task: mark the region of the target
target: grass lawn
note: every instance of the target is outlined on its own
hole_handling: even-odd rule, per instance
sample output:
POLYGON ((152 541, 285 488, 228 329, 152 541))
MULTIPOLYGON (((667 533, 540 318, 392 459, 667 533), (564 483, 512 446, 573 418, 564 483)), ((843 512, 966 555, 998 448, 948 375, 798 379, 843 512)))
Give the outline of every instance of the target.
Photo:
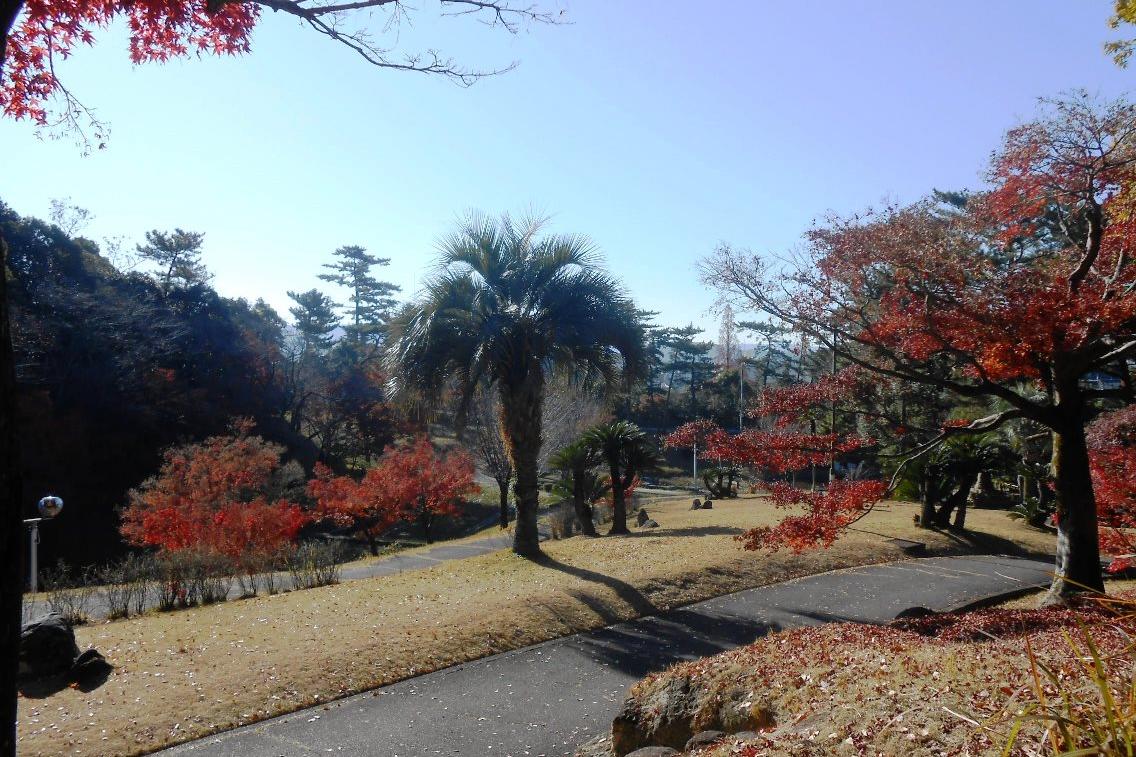
POLYGON ((743 552, 733 537, 747 527, 776 521, 782 514, 758 497, 716 502, 713 510, 688 511, 690 497, 645 502, 649 514, 663 526, 621 538, 576 538, 544 544, 550 560, 537 565, 504 551, 394 576, 354 581, 335 586, 77 628, 80 647, 97 647, 116 668, 106 684, 91 692, 65 689, 45 698, 21 698, 18 724, 21 753, 105 755, 148 751, 472 659, 758 585, 841 567, 898 559, 904 556, 885 536, 927 541, 930 554, 987 551, 1052 554, 1054 537, 1011 520, 1002 511, 970 511, 966 536, 920 530, 913 525, 914 505, 896 503, 874 512, 829 550, 803 554, 743 552))

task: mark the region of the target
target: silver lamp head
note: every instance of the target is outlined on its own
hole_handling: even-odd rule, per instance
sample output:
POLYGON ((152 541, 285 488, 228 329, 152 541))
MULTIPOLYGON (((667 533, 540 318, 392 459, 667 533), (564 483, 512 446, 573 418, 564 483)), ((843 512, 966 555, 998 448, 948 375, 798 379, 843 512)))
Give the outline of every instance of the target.
POLYGON ((60 513, 63 507, 63 501, 59 496, 49 495, 40 499, 38 503, 38 510, 41 515, 46 518, 54 518, 60 513))

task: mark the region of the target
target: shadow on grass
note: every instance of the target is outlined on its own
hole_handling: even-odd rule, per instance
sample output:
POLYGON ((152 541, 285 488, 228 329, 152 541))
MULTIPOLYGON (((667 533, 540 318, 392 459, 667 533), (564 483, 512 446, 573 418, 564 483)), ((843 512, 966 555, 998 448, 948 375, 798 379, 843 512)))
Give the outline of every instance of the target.
POLYGON ((1027 557, 1053 557, 1052 553, 1048 553, 1029 549, 1010 539, 979 531, 959 530, 951 528, 934 528, 929 530, 946 537, 951 541, 951 547, 946 550, 936 550, 940 554, 1002 554, 1027 557))
POLYGON ((94 691, 103 685, 108 679, 113 668, 108 664, 77 675, 71 672, 30 680, 24 680, 19 683, 19 693, 29 699, 40 699, 49 697, 68 687, 72 687, 84 693, 94 691))
POLYGON ((737 527, 707 525, 709 526, 697 526, 678 528, 668 528, 664 526, 658 529, 637 529, 633 535, 645 537, 658 536, 734 536, 744 533, 744 529, 737 527))
MULTIPOLYGON (((559 571, 587 581, 600 584, 614 591, 621 600, 632 607, 636 615, 652 615, 659 611, 641 592, 630 584, 608 575, 564 563, 546 555, 537 561, 539 565, 559 571)), ((578 599, 603 618, 607 622, 613 622, 622 619, 598 599, 581 593, 571 593, 578 599)))

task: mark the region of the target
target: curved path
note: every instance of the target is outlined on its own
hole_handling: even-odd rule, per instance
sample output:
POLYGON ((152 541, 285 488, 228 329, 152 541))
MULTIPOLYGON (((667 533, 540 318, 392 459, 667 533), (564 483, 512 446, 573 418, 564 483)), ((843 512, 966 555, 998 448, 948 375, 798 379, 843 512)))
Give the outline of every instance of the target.
POLYGON ((660 615, 579 634, 464 664, 170 749, 162 754, 261 757, 327 754, 408 757, 412 755, 526 756, 571 754, 576 746, 607 730, 631 683, 674 662, 711 655, 752 641, 770 630, 842 620, 876 623, 892 619, 900 610, 917 605, 944 611, 995 595, 1049 582, 1052 563, 998 556, 919 559, 833 572, 731 594, 660 615))

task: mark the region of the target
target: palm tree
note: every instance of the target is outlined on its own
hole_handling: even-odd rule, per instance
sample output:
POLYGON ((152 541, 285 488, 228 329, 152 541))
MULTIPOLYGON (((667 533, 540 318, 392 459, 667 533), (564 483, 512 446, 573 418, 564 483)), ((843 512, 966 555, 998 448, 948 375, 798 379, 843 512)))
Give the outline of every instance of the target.
POLYGON ((599 453, 608 464, 611 482, 613 505, 613 519, 609 535, 627 534, 625 493, 638 473, 656 464, 658 459, 657 451, 646 435, 636 424, 626 421, 618 421, 599 425, 588 431, 583 438, 584 442, 599 453))
POLYGON ((581 439, 559 450, 550 460, 551 467, 562 472, 566 478, 555 487, 558 492, 570 498, 584 535, 597 536, 593 519, 592 503, 605 495, 609 489, 595 469, 603 460, 599 452, 581 439))
POLYGON ((542 404, 546 378, 552 371, 565 370, 578 381, 612 386, 641 377, 646 361, 642 327, 631 302, 617 282, 600 269, 593 245, 582 236, 540 236, 541 220, 512 221, 507 215, 497 219, 472 215, 440 243, 439 271, 427 284, 419 299, 403 312, 393 327, 388 366, 396 388, 415 387, 434 397, 448 379, 457 380, 462 415, 478 386, 496 386, 501 401, 499 420, 516 473, 517 517, 513 551, 528 557, 540 556, 537 528, 538 460, 542 442, 542 404))

